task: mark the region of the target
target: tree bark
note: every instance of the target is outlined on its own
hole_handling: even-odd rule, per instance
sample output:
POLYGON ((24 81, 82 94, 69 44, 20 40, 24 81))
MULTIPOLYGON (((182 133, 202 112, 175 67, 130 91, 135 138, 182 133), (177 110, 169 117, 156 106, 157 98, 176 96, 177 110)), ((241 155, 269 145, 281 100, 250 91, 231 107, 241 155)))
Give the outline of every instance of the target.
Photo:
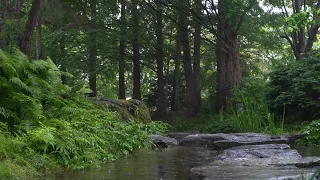
POLYGON ((132 58, 133 64, 133 91, 132 98, 135 99, 141 100, 141 77, 140 58, 139 39, 138 40, 139 34, 139 24, 138 11, 137 7, 138 5, 138 1, 136 0, 132 0, 132 7, 131 11, 132 15, 132 21, 133 45, 133 50, 132 48, 133 54, 132 58))
POLYGON ((180 0, 180 7, 181 5, 182 9, 180 12, 180 17, 181 35, 181 39, 183 50, 183 58, 184 72, 186 81, 187 99, 187 106, 188 116, 190 117, 194 117, 196 116, 195 105, 195 95, 193 78, 192 61, 190 49, 190 46, 188 34, 188 26, 186 22, 189 10, 185 0, 180 0))
POLYGON ((21 25, 20 26, 21 22, 21 2, 20 0, 16 0, 15 3, 15 8, 14 12, 16 27, 16 40, 19 48, 20 47, 21 47, 22 42, 21 37, 20 27, 21 25))
POLYGON ((6 46, 6 25, 8 17, 9 0, 3 0, 2 18, 2 19, 0 27, 0 48, 2 48, 6 46))
MULTIPOLYGON (((199 22, 197 17, 195 17, 194 20, 195 25, 194 42, 194 56, 193 71, 194 75, 195 101, 196 112, 197 114, 200 110, 201 104, 201 91, 200 72, 200 56, 201 36, 201 26, 199 22)), ((202 1, 200 0, 195 0, 195 9, 196 7, 195 14, 199 17, 201 17, 202 1)))
POLYGON ((92 93, 88 96, 92 97, 96 97, 97 95, 97 89, 96 85, 97 75, 97 64, 97 26, 97 5, 96 0, 91 0, 90 8, 91 12, 91 23, 93 28, 92 29, 89 35, 90 36, 89 49, 88 67, 89 81, 89 86, 92 91, 92 93))
POLYGON ((171 106, 171 110, 175 111, 180 109, 179 108, 180 98, 179 99, 180 85, 180 71, 181 53, 181 38, 180 27, 177 28, 176 40, 176 44, 175 61, 174 78, 173 87, 172 102, 171 106))
POLYGON ((124 76, 125 70, 125 52, 126 46, 125 42, 126 26, 126 9, 125 0, 121 0, 121 22, 120 29, 121 27, 120 45, 119 49, 120 47, 119 54, 120 52, 119 65, 119 86, 118 99, 126 99, 125 94, 125 74, 124 76))
POLYGON ((228 108, 230 99, 232 97, 232 93, 234 89, 240 86, 242 78, 240 62, 239 57, 239 48, 237 36, 238 25, 232 24, 229 22, 231 17, 225 16, 228 14, 228 10, 227 6, 229 2, 225 0, 220 0, 218 4, 219 20, 218 24, 217 37, 217 46, 216 50, 217 66, 217 78, 216 101, 216 112, 218 112, 224 108, 228 108))
POLYGON ((42 41, 42 29, 41 14, 39 13, 38 15, 36 27, 36 59, 43 59, 42 41))
POLYGON ((42 0, 33 0, 30 12, 28 18, 25 28, 24 35, 22 39, 21 50, 25 55, 30 56, 30 46, 32 38, 32 35, 36 24, 36 20, 40 11, 41 4, 42 0))
POLYGON ((163 55, 164 57, 163 50, 163 41, 164 41, 162 29, 163 29, 162 16, 162 2, 159 1, 161 0, 157 0, 156 3, 157 8, 156 15, 156 35, 157 39, 156 52, 157 72, 157 77, 158 95, 157 114, 161 116, 165 115, 167 111, 167 102, 165 90, 165 86, 164 69, 164 62, 163 55))

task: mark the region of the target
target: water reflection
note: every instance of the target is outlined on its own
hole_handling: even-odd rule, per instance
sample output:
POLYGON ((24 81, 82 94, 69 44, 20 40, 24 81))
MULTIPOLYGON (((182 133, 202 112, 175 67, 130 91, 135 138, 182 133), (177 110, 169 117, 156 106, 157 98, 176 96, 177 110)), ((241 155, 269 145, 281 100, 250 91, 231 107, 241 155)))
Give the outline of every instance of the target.
POLYGON ((189 179, 189 169, 206 164, 213 160, 218 153, 217 151, 214 151, 204 148, 176 147, 162 150, 141 150, 126 156, 121 157, 115 162, 103 164, 101 169, 93 169, 82 172, 64 172, 47 177, 47 179, 71 180, 75 179, 88 180, 94 179, 103 180, 134 180, 180 180, 189 179))
POLYGON ((294 149, 295 149, 304 157, 309 157, 316 156, 320 157, 320 147, 316 146, 308 146, 310 147, 304 146, 295 146, 294 149))

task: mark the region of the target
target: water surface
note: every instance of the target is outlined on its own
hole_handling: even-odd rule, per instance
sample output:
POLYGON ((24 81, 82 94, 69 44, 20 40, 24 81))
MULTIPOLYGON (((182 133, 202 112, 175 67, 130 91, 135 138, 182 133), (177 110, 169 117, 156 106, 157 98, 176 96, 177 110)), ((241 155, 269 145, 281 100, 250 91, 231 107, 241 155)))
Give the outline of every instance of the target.
POLYGON ((189 170, 194 167, 209 164, 219 152, 205 148, 183 147, 176 147, 160 150, 140 150, 126 156, 122 156, 114 162, 106 163, 101 165, 102 169, 92 169, 81 172, 63 172, 46 177, 48 179, 71 180, 77 179, 82 180, 103 180, 107 179, 122 180, 182 180, 189 179, 189 170))

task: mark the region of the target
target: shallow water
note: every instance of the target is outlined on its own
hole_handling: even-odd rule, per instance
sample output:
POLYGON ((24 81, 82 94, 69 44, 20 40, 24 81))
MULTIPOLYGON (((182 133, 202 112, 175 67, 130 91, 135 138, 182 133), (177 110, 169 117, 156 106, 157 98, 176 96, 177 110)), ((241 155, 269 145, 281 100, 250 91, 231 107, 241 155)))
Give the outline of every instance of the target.
MULTIPOLYGON (((91 169, 80 172, 79 171, 73 172, 63 172, 52 175, 48 175, 45 179, 70 180, 132 180, 189 180, 189 171, 191 168, 207 164, 213 161, 214 159, 220 152, 211 150, 207 148, 183 147, 177 147, 159 150, 140 150, 128 155, 119 157, 118 161, 102 164, 100 169, 91 169)), ((320 156, 320 147, 312 147, 296 146, 295 149, 297 149, 302 156, 320 156)))
POLYGON ((302 146, 295 146, 294 149, 296 149, 303 157, 307 157, 316 156, 320 157, 320 147, 316 147, 314 146, 310 147, 302 146))
POLYGON ((107 179, 118 180, 182 180, 189 179, 189 170, 193 167, 204 165, 212 161, 219 152, 204 148, 182 147, 176 147, 172 148, 159 150, 140 150, 129 155, 120 157, 117 161, 103 164, 100 169, 91 169, 87 171, 79 172, 63 172, 56 174, 47 176, 46 179, 72 180, 76 179, 87 180, 103 180, 107 179))

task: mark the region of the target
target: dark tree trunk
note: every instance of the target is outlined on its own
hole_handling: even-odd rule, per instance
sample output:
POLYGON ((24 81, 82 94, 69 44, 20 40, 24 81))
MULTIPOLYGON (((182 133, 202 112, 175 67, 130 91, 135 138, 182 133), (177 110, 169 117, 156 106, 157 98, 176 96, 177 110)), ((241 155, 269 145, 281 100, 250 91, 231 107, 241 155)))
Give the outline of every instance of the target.
POLYGON ((218 112, 224 108, 228 108, 230 99, 231 99, 233 90, 240 86, 242 78, 239 56, 239 49, 237 35, 238 25, 230 24, 229 18, 231 17, 226 16, 228 13, 226 7, 229 2, 224 0, 220 0, 218 6, 219 15, 220 19, 218 24, 217 37, 216 57, 217 59, 217 78, 216 101, 216 112, 218 112))
POLYGON ((118 99, 126 99, 125 94, 125 74, 124 76, 125 70, 125 52, 126 46, 125 42, 126 26, 126 11, 125 0, 121 0, 121 22, 120 29, 121 27, 120 45, 119 49, 120 47, 119 54, 120 52, 119 63, 119 86, 118 99))
POLYGON ((188 34, 188 26, 186 22, 188 13, 189 11, 187 3, 185 0, 180 0, 180 6, 182 7, 182 11, 180 13, 181 36, 181 40, 183 49, 183 61, 185 77, 186 81, 187 99, 187 105, 188 117, 192 117, 196 116, 195 105, 195 95, 193 78, 192 61, 190 49, 190 46, 188 34))
POLYGON ((41 4, 42 0, 33 0, 32 2, 32 6, 29 14, 25 29, 23 38, 22 39, 21 50, 25 55, 30 56, 30 46, 32 38, 32 36, 36 23, 37 18, 40 11, 41 4))
POLYGON ((97 67, 96 68, 97 60, 97 21, 97 10, 96 8, 97 4, 95 0, 91 0, 90 8, 91 12, 91 23, 93 28, 90 33, 89 36, 90 36, 89 49, 88 67, 89 81, 89 86, 92 91, 92 92, 90 95, 90 97, 96 97, 97 95, 97 89, 96 85, 97 73, 96 75, 97 67))
POLYGON ((159 1, 161 0, 157 0, 156 3, 157 7, 156 18, 156 35, 157 39, 156 52, 157 72, 157 79, 158 93, 158 97, 157 114, 161 116, 165 115, 167 111, 167 101, 165 91, 165 82, 164 73, 163 44, 163 35, 162 28, 163 30, 162 15, 162 2, 159 1))
POLYGON ((14 12, 16 27, 16 40, 19 47, 21 47, 22 42, 21 37, 20 27, 21 21, 21 2, 20 0, 16 0, 15 3, 15 8, 14 12))
MULTIPOLYGON (((197 114, 200 110, 201 102, 201 91, 200 72, 200 56, 201 36, 201 26, 197 17, 193 18, 195 19, 194 23, 195 23, 194 43, 194 58, 193 71, 194 75, 195 101, 196 112, 197 114)), ((198 17, 201 17, 202 1, 200 0, 195 0, 195 4, 196 12, 195 12, 198 17)))
POLYGON ((42 42, 42 25, 40 12, 38 15, 36 27, 36 58, 38 59, 42 59, 43 57, 42 42))
MULTIPOLYGON (((61 36, 61 37, 59 41, 60 57, 61 62, 60 66, 61 66, 60 70, 63 72, 64 72, 68 71, 66 69, 65 63, 66 59, 62 57, 66 57, 66 52, 67 54, 65 47, 66 49, 66 35, 64 34, 62 35, 61 36)), ((61 78, 62 84, 67 84, 67 76, 63 74, 62 73, 61 78)))
POLYGON ((8 17, 9 0, 3 0, 3 4, 2 8, 3 6, 2 13, 2 20, 0 26, 0 48, 2 48, 6 46, 6 25, 8 17))
POLYGON ((138 2, 137 0, 132 0, 132 25, 133 40, 133 50, 132 48, 133 54, 132 58, 133 64, 133 91, 132 98, 135 99, 141 100, 141 77, 140 60, 139 39, 138 40, 139 29, 138 8, 137 10, 138 2))
POLYGON ((173 80, 174 78, 173 87, 172 102, 171 106, 171 110, 175 111, 179 109, 179 105, 180 101, 179 97, 180 87, 180 71, 181 53, 181 38, 180 27, 177 28, 176 41, 176 45, 175 60, 175 64, 174 75, 173 80))

